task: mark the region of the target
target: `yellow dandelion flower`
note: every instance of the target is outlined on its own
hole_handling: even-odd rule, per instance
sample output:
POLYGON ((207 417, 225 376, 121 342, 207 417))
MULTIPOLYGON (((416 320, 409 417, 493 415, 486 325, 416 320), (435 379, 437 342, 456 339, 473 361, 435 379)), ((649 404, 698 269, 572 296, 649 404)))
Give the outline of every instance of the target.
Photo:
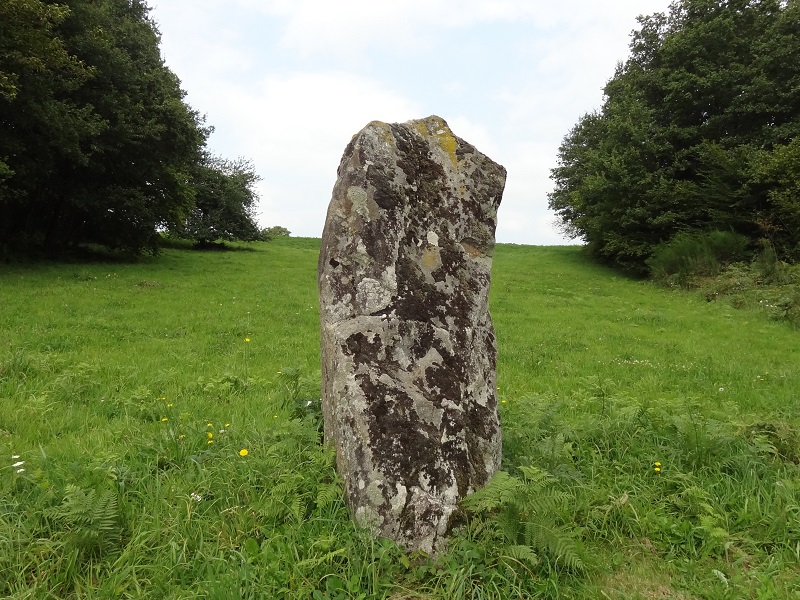
POLYGON ((213 440, 208 440, 208 442, 206 442, 210 445, 214 443, 213 440))
POLYGON ((502 400, 501 401, 502 404, 506 404, 508 402, 504 399, 502 400))
POLYGON ((169 408, 173 407, 173 404, 172 403, 168 403, 166 406, 169 408))
POLYGON ((248 450, 246 449, 242 449, 239 451, 239 455, 243 457, 248 455, 248 450))
POLYGON ((655 467, 654 470, 654 472, 659 473, 661 470, 661 468, 659 467, 655 467))
POLYGON ((225 429, 226 428, 230 427, 230 423, 226 423, 225 425, 225 429))
POLYGON ((213 438, 214 434, 211 432, 207 432, 207 436, 209 439, 213 438))
POLYGON ((168 420, 169 419, 165 417, 161 419, 161 422, 167 422, 168 420))
POLYGON ((207 427, 213 427, 213 423, 209 422, 207 423, 207 427))
POLYGON ((274 415, 273 418, 276 419, 278 418, 278 415, 274 415))
POLYGON ((657 461, 654 464, 655 467, 661 467, 661 463, 657 461))
POLYGON ((250 342, 250 338, 245 338, 245 342, 248 343, 250 342))

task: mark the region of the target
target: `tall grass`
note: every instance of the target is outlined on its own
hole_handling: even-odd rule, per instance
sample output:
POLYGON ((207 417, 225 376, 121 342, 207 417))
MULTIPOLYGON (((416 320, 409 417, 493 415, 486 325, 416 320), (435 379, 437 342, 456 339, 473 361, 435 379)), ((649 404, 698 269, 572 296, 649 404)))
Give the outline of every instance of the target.
POLYGON ((315 275, 319 241, 289 238, 215 254, 168 249, 159 258, 133 262, 3 265, 0 277, 0 596, 12 598, 499 598, 791 598, 800 585, 800 417, 798 407, 800 338, 788 326, 686 293, 668 293, 586 263, 578 248, 545 248, 499 245, 496 252, 491 301, 499 348, 498 380, 504 436, 504 472, 465 505, 467 520, 439 560, 404 553, 389 541, 372 539, 349 520, 331 454, 320 445, 318 320, 315 275))
POLYGON ((653 278, 660 282, 687 287, 693 277, 718 275, 725 265, 744 260, 747 256, 748 238, 742 235, 724 231, 712 231, 700 233, 679 233, 667 242, 661 244, 655 248, 652 257, 647 260, 653 278))

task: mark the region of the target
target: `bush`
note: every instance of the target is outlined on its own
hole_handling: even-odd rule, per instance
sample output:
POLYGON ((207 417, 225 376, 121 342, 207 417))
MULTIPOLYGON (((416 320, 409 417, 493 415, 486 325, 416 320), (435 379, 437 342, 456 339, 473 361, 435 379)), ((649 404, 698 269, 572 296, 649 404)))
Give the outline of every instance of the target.
POLYGON ((647 262, 652 278, 666 283, 687 286, 690 278, 697 276, 713 276, 718 274, 725 265, 746 259, 748 239, 744 236, 732 232, 712 231, 700 233, 679 233, 668 242, 658 245, 647 262))
POLYGON ((288 237, 292 234, 287 228, 280 226, 270 226, 272 227, 265 228, 261 230, 262 237, 266 242, 276 237, 288 237))

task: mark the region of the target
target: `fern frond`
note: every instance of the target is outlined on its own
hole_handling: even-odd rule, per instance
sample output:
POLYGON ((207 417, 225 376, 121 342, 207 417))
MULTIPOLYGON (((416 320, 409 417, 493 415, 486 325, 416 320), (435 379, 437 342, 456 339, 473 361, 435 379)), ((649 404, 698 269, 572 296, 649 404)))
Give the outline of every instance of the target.
POLYGON ((522 465, 519 468, 523 475, 524 480, 527 486, 531 487, 535 490, 541 489, 556 481, 554 477, 545 471, 534 466, 528 465, 522 465))
POLYGON ((304 559, 296 563, 295 568, 299 571, 309 570, 319 565, 327 563, 331 561, 335 558, 344 554, 347 553, 348 549, 344 547, 328 552, 321 556, 304 559))
POLYGON ((297 490, 297 486, 296 482, 289 480, 285 480, 278 483, 270 490, 270 495, 276 498, 286 498, 295 494, 297 490))
POLYGON ((269 523, 277 521, 282 521, 285 519, 288 509, 285 503, 284 499, 272 496, 261 498, 258 502, 253 504, 250 508, 258 517, 262 523, 269 523))
POLYGON ((507 544, 514 545, 519 542, 520 532, 519 526, 520 524, 520 515, 515 505, 506 506, 490 519, 494 522, 498 532, 507 544))
POLYGON ((342 497, 342 493, 340 485, 337 483, 329 483, 325 484, 321 484, 317 492, 316 503, 317 510, 322 510, 342 497))
POLYGON ((290 508, 290 512, 295 519, 297 523, 302 523, 305 518, 306 512, 306 505, 305 501, 303 497, 299 495, 295 495, 292 500, 289 506, 290 508))
POLYGON ((554 525, 546 524, 540 520, 525 522, 524 529, 524 541, 528 546, 545 551, 553 560, 556 564, 560 563, 570 569, 577 570, 583 569, 584 565, 582 558, 578 555, 578 547, 570 531, 554 525))
POLYGON ((120 518, 117 494, 110 489, 99 493, 94 489, 86 491, 72 484, 66 486, 63 503, 51 511, 51 515, 60 522, 68 534, 69 541, 77 548, 91 554, 103 554, 112 550, 117 544, 121 536, 120 518))
POLYGON ((573 498, 570 494, 553 488, 545 489, 530 490, 526 488, 525 494, 518 500, 523 513, 531 515, 553 514, 557 514, 564 510, 568 503, 573 498))
POLYGON ((532 566, 539 563, 539 559, 537 554, 531 546, 516 544, 508 546, 503 549, 503 554, 499 558, 509 558, 526 563, 532 566))
POLYGON ((468 496, 462 500, 462 505, 468 510, 474 512, 478 512, 482 510, 491 510, 503 505, 512 500, 524 485, 521 479, 513 477, 506 472, 502 471, 498 471, 484 487, 468 496))

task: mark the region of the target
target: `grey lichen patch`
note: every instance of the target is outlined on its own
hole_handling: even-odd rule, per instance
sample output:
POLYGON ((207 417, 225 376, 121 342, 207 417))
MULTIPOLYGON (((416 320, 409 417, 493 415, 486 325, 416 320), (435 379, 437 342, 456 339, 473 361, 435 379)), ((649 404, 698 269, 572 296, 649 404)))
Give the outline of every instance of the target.
POLYGON ((434 116, 402 124, 370 123, 348 144, 340 165, 324 231, 319 266, 325 439, 336 449, 337 467, 344 480, 348 505, 356 519, 379 534, 394 539, 409 549, 434 553, 445 545, 460 499, 486 482, 500 464, 500 436, 495 381, 496 343, 487 304, 497 211, 505 181, 505 170, 453 133, 442 119, 434 116))
POLYGON ((366 190, 360 187, 352 186, 347 191, 346 198, 349 205, 349 209, 359 215, 363 220, 370 220, 370 211, 368 205, 368 194, 366 190))

